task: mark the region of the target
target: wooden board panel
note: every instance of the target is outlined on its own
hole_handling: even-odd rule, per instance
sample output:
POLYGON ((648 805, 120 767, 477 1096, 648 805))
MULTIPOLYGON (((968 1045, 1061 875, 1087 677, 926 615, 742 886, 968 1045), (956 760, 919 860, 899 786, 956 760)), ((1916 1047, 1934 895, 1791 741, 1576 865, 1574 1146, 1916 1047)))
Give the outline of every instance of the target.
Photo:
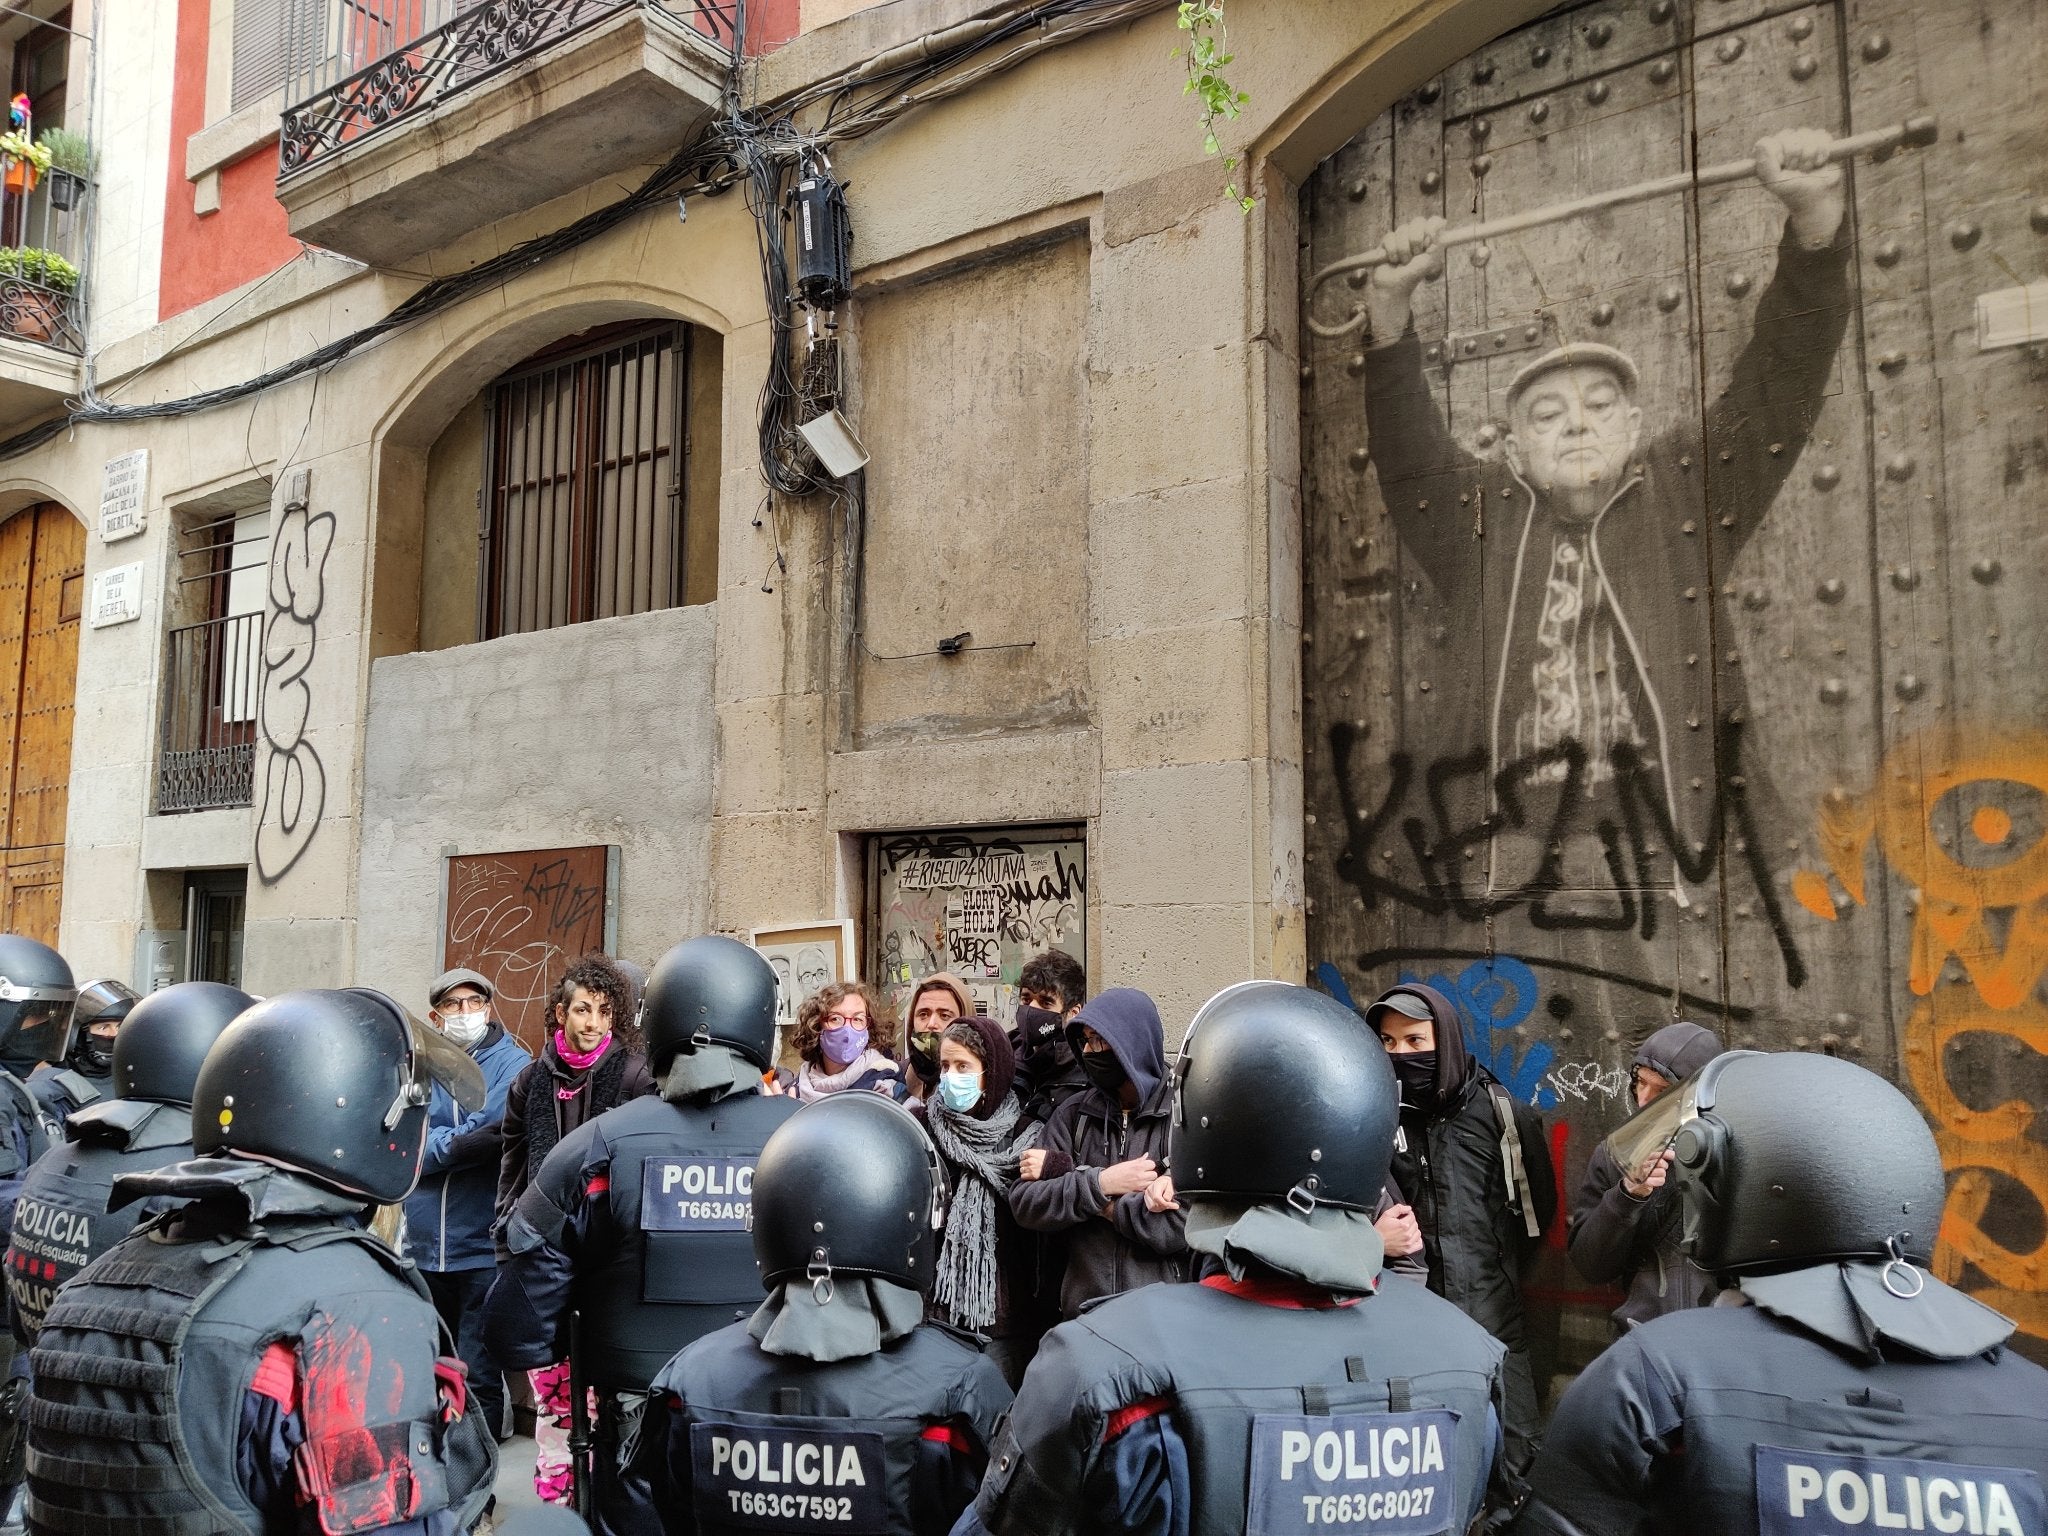
POLYGON ((452 856, 447 862, 443 966, 468 967, 492 980, 498 1019, 531 1050, 538 1051, 546 1035, 548 995, 566 967, 579 957, 604 949, 608 888, 608 848, 598 846, 452 856))
POLYGON ((0 866, 0 918, 4 918, 4 931, 28 936, 56 947, 60 921, 64 857, 60 850, 7 853, 5 866, 0 866))
POLYGON ((79 630, 78 613, 65 617, 65 591, 83 572, 85 534, 83 526, 61 506, 46 504, 36 510, 32 584, 28 594, 27 649, 21 675, 20 720, 8 841, 13 848, 62 846, 65 836, 79 630))
POLYGON ((0 522, 0 846, 4 846, 13 821, 13 751, 20 723, 20 687, 27 637, 36 518, 32 509, 0 522))

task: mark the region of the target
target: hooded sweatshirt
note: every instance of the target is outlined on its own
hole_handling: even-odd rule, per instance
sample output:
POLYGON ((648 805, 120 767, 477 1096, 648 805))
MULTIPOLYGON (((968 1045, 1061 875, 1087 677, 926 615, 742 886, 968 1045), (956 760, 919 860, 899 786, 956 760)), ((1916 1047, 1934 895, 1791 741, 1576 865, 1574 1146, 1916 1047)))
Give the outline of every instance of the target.
POLYGON ((1162 1025, 1153 999, 1134 988, 1112 988, 1088 1001, 1068 1026, 1068 1043, 1077 1060, 1082 1056, 1083 1027, 1092 1029, 1106 1041, 1137 1093, 1134 1110, 1094 1086, 1070 1098, 1054 1112, 1041 1141, 1048 1155, 1042 1178, 1017 1182, 1009 1193, 1010 1207, 1023 1227, 1068 1234, 1068 1261, 1060 1299, 1061 1315, 1071 1319, 1088 1302, 1150 1284, 1184 1279, 1189 1265, 1181 1212, 1149 1212, 1142 1191, 1110 1197, 1102 1192, 1100 1173, 1113 1164, 1148 1156, 1166 1172, 1172 1089, 1166 1069, 1162 1025))
MULTIPOLYGON (((1603 1140, 1591 1154, 1569 1221, 1569 1251, 1574 1265, 1589 1281, 1621 1283, 1628 1293, 1613 1315, 1619 1328, 1633 1327, 1665 1313, 1711 1304, 1721 1289, 1680 1250, 1681 1210, 1672 1182, 1639 1200, 1624 1188, 1623 1173, 1603 1140)), ((1682 1021, 1659 1028, 1645 1040, 1634 1056, 1634 1065, 1651 1069, 1675 1085, 1723 1052, 1720 1040, 1704 1026, 1682 1021)))

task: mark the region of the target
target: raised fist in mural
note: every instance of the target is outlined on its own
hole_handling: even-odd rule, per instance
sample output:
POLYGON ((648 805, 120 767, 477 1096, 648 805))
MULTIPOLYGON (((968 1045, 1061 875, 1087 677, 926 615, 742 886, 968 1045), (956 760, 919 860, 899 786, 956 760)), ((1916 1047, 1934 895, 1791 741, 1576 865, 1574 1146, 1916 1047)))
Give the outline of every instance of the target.
POLYGON ((1400 224, 1380 242, 1387 261, 1371 269, 1367 300, 1374 342, 1390 343, 1399 339, 1409 324, 1414 289, 1424 280, 1440 277, 1444 270, 1444 253, 1436 241, 1446 222, 1441 216, 1424 216, 1400 224))
POLYGON ((1823 250, 1833 243, 1845 212, 1844 174, 1841 166, 1828 159, 1834 141, 1825 131, 1814 129, 1791 129, 1763 137, 1754 148, 1754 168, 1758 181, 1786 207, 1788 225, 1797 243, 1806 250, 1823 250))

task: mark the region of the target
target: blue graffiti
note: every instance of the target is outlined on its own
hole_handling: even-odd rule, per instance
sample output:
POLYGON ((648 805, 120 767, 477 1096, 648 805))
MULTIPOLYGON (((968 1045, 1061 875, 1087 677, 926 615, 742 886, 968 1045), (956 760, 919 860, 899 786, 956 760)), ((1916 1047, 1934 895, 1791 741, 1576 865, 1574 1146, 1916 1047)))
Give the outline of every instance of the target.
MULTIPOLYGON (((1556 1057, 1554 1046, 1538 1040, 1519 1051, 1510 1033, 1533 1013, 1541 993, 1535 973, 1523 961, 1506 955, 1473 961, 1452 979, 1441 974, 1420 974, 1403 969, 1396 984, 1427 984, 1447 996, 1458 1009, 1468 1049, 1515 1097, 1544 1111, 1555 1108, 1559 1097, 1544 1081, 1556 1057)), ((1333 998, 1355 1009, 1354 995, 1335 965, 1326 961, 1315 966, 1315 979, 1333 998)))

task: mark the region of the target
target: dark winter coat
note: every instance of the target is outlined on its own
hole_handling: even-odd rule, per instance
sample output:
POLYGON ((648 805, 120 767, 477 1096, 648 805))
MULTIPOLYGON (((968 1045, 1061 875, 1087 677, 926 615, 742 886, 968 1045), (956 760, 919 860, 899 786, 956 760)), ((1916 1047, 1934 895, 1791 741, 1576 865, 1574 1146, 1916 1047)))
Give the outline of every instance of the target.
POLYGON ((1069 1047, 1079 1058, 1082 1026, 1092 1028, 1107 1042, 1137 1090, 1138 1107, 1131 1112, 1093 1086, 1063 1103, 1048 1123, 1041 1143, 1048 1155, 1042 1178, 1019 1181, 1009 1192, 1009 1203, 1020 1224, 1035 1231, 1067 1233, 1067 1263, 1059 1301, 1062 1315, 1071 1319, 1089 1301, 1151 1284, 1184 1279, 1189 1267, 1182 1212, 1148 1212, 1141 1192, 1106 1198, 1098 1181, 1102 1171, 1113 1164, 1148 1156, 1163 1167, 1168 1149, 1173 1084, 1165 1069, 1163 1032, 1153 1000, 1132 988, 1113 988, 1090 1000, 1068 1025, 1069 1047))
MULTIPOLYGON (((1575 1266, 1590 1282, 1619 1282, 1629 1294, 1612 1316, 1624 1329, 1664 1314, 1710 1304, 1720 1292, 1712 1277, 1697 1268, 1679 1248, 1681 1213, 1674 1183, 1669 1183, 1640 1200, 1625 1190, 1621 1170, 1603 1139, 1591 1155, 1569 1222, 1569 1252, 1575 1266)), ((1633 1061, 1677 1084, 1722 1052, 1720 1040, 1699 1024, 1678 1022, 1655 1031, 1636 1053, 1633 1061)))
MULTIPOLYGON (((521 1071, 509 1089, 501 1131, 501 1151, 494 1232, 501 1235, 505 1219, 553 1147, 575 1129, 621 1103, 657 1091, 643 1051, 622 1048, 616 1040, 599 1061, 581 1072, 570 1067, 558 1057, 552 1031, 538 1059, 521 1071)), ((510 1259, 498 1235, 496 1254, 500 1266, 510 1259)))

